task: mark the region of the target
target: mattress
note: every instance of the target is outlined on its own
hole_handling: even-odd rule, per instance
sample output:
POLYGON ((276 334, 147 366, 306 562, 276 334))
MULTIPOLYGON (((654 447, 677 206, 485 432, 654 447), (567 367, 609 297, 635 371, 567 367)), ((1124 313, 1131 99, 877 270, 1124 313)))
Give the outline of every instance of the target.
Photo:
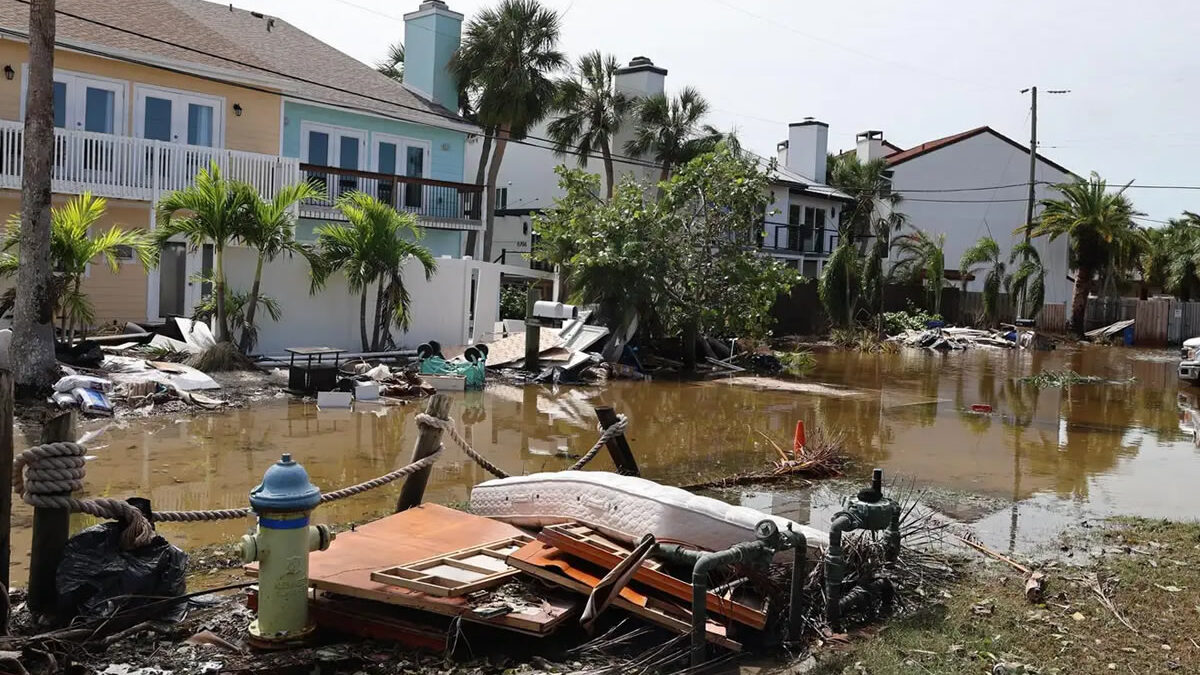
POLYGON ((804 533, 810 548, 828 547, 828 534, 820 530, 750 508, 730 504, 641 478, 596 471, 562 471, 490 480, 475 486, 471 492, 470 505, 472 513, 527 527, 539 527, 573 521, 580 522, 616 539, 632 543, 648 532, 659 540, 691 544, 705 550, 721 550, 739 542, 755 540, 754 526, 765 518, 774 521, 782 531, 791 530, 804 533))

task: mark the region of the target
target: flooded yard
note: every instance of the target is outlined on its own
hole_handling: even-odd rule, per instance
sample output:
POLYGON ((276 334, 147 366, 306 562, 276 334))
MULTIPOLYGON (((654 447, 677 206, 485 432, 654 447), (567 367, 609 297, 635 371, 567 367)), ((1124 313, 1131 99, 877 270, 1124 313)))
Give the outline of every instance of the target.
MULTIPOLYGON (((789 446, 795 422, 844 435, 846 449, 856 461, 851 478, 867 477, 872 466, 883 466, 889 479, 929 491, 926 500, 947 515, 971 523, 986 544, 999 549, 1027 552, 1053 543, 1063 525, 1116 514, 1175 518, 1194 515, 1190 498, 1200 480, 1200 451, 1181 427, 1181 399, 1196 406, 1196 391, 1177 385, 1174 351, 1088 347, 1031 353, 984 350, 962 353, 861 354, 837 352, 818 355, 817 368, 804 382, 826 386, 780 391, 724 382, 615 382, 603 387, 490 386, 486 391, 456 395, 451 414, 475 448, 513 474, 563 469, 591 446, 597 435, 592 405, 605 403, 630 416, 629 438, 645 477, 677 485, 761 467, 777 455, 759 431, 789 446), (1016 378, 1059 368, 1122 382, 1039 389, 1016 378), (992 414, 971 413, 972 404, 989 404, 992 414)), ((417 432, 413 416, 422 402, 401 407, 361 406, 355 411, 318 411, 314 403, 279 399, 250 408, 205 416, 117 421, 92 444, 86 484, 90 496, 147 496, 159 510, 235 508, 247 505, 247 494, 281 452, 289 452, 306 467, 315 483, 329 490, 366 480, 408 463, 417 432)), ((766 492, 740 489, 720 496, 823 527, 835 510, 839 490, 823 487, 766 492)), ((435 470, 425 499, 442 503, 466 502, 472 485, 491 477, 450 444, 435 470)), ((319 522, 361 521, 392 511, 399 484, 320 507, 314 515, 319 522)), ((159 526, 171 541, 185 548, 229 542, 252 528, 251 519, 159 526)), ((21 581, 27 575, 31 510, 19 503, 14 505, 13 578, 21 581)), ((602 452, 588 468, 611 469, 608 457, 602 452)), ((88 421, 83 430, 104 425, 88 421)))

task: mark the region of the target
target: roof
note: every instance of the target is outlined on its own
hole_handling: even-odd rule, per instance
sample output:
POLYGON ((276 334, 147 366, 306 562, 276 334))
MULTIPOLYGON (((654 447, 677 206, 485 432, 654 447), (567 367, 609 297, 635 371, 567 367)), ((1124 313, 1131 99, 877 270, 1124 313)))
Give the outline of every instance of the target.
MULTIPOLYGON (((203 0, 122 0, 113 3, 90 0, 57 0, 56 42, 62 47, 90 46, 117 59, 132 53, 149 56, 155 64, 169 62, 186 71, 218 76, 236 84, 249 82, 300 98, 427 124, 470 131, 475 128, 450 111, 427 100, 361 62, 280 19, 203 0), (333 90, 324 83, 345 91, 333 90)), ((27 37, 29 5, 21 0, 0 0, 0 26, 27 37)))
MULTIPOLYGON (((1029 153, 1029 148, 987 126, 981 126, 960 133, 926 142, 903 151, 892 154, 884 157, 889 166, 894 166, 982 134, 990 134, 1018 149, 1025 153, 1029 153)), ((1038 153, 1037 158, 1046 164, 1066 174, 1074 176, 1074 172, 1068 169, 1038 153)))
MULTIPOLYGON (((783 184, 800 189, 807 193, 831 199, 846 201, 855 201, 852 196, 826 184, 818 183, 811 179, 789 169, 784 165, 777 163, 773 170, 772 183, 783 184)), ((750 153, 760 170, 767 171, 771 165, 771 161, 756 154, 750 153)))

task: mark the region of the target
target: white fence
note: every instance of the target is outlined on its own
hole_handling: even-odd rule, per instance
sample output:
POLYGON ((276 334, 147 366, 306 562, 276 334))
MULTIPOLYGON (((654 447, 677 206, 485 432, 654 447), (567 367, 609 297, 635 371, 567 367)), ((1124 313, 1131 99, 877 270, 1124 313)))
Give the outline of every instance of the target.
MULTIPOLYGON (((249 183, 265 197, 272 197, 281 186, 300 181, 299 161, 294 158, 224 149, 171 143, 132 137, 90 132, 70 131, 55 128, 52 163, 52 190, 57 193, 81 193, 87 191, 110 198, 150 201, 162 193, 187 187, 199 170, 215 162, 226 177, 249 183)), ((20 189, 23 161, 23 123, 0 121, 0 188, 20 189)))

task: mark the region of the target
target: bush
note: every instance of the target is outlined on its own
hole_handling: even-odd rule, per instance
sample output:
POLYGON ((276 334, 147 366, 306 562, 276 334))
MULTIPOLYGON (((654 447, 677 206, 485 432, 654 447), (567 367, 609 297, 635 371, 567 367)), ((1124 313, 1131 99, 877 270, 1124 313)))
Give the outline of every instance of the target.
POLYGON ((923 309, 917 308, 910 302, 906 310, 882 313, 883 330, 889 335, 894 335, 907 330, 924 330, 928 321, 942 321, 942 315, 935 313, 930 313, 923 309))
POLYGON ((801 378, 807 375, 816 365, 816 360, 811 351, 798 351, 796 352, 777 352, 776 356, 783 368, 783 372, 793 377, 801 378))
POLYGON ((524 319, 526 315, 527 291, 527 286, 523 284, 503 285, 500 290, 500 319, 524 319))

